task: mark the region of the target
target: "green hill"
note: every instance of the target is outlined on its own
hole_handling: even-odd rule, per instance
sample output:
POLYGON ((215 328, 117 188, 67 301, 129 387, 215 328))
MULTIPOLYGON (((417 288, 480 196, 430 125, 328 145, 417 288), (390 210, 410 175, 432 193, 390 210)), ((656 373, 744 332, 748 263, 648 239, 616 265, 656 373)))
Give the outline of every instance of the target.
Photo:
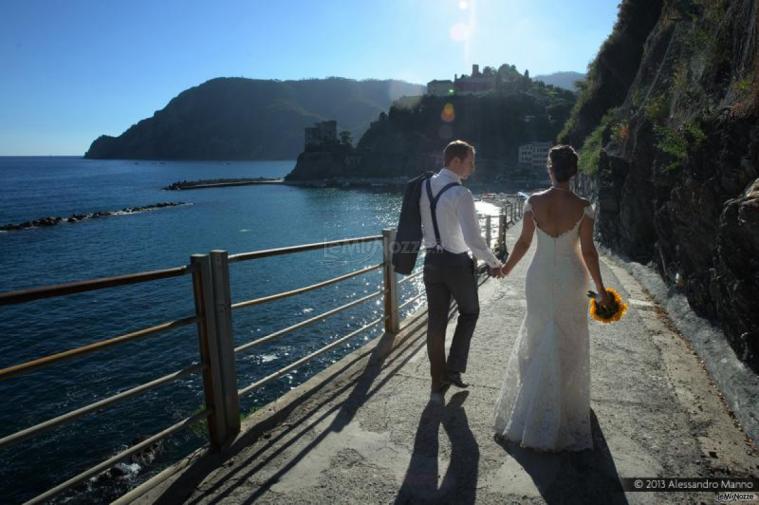
POLYGON ((118 137, 102 136, 94 141, 84 156, 88 158, 155 159, 294 159, 303 150, 304 128, 317 121, 336 119, 341 130, 349 130, 354 138, 359 138, 376 116, 389 107, 393 100, 406 95, 420 95, 425 87, 394 80, 357 80, 334 78, 291 81, 259 80, 240 78, 217 78, 182 92, 154 115, 135 124, 118 137))
POLYGON ((473 143, 477 149, 478 177, 504 174, 505 167, 514 167, 517 163, 519 145, 535 141, 549 141, 557 135, 568 118, 576 98, 572 92, 538 82, 520 74, 510 64, 499 67, 496 89, 488 93, 407 98, 396 101, 387 113, 382 113, 361 138, 354 151, 346 152, 345 146, 325 146, 321 152, 303 152, 294 170, 288 176, 288 180, 306 180, 327 177, 378 177, 411 176, 423 170, 439 168, 442 149, 451 139, 460 138, 473 143), (450 112, 443 112, 447 105, 450 112))

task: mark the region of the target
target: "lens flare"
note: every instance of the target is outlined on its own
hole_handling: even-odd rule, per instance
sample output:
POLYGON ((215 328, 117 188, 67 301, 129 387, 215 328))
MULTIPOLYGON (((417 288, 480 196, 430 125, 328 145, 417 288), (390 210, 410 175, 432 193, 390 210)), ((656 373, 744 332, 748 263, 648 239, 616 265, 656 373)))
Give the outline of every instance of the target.
POLYGON ((450 30, 450 37, 455 41, 459 42, 463 42, 469 39, 470 35, 470 25, 460 22, 453 25, 450 30))
POLYGON ((449 123, 454 121, 455 117, 455 112, 453 104, 449 103, 446 103, 441 113, 441 119, 445 122, 449 123))

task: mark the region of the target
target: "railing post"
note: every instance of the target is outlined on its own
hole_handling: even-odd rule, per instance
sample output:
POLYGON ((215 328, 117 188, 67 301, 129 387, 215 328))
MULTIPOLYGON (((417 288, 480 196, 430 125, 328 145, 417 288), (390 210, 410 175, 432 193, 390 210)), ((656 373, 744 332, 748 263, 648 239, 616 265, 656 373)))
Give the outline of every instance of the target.
MULTIPOLYGON (((214 279, 214 274, 226 266, 226 252, 222 259, 208 255, 194 254, 191 258, 191 264, 194 268, 193 275, 193 287, 198 325, 199 348, 203 369, 203 383, 206 408, 211 412, 208 418, 209 441, 213 450, 218 451, 223 449, 239 431, 239 402, 237 395, 233 350, 231 343, 231 312, 224 310, 225 301, 224 291, 216 286, 226 283, 228 295, 228 270, 225 276, 219 272, 220 279, 214 279), (230 351, 232 351, 231 367, 228 363, 230 351)), ((227 294, 226 301, 230 301, 227 294)))
POLYGON ((501 207, 499 211, 498 237, 498 248, 501 253, 505 252, 506 247, 506 243, 505 239, 506 233, 506 217, 505 208, 501 207))
POLYGON ((489 249, 492 247, 492 243, 491 222, 491 215, 487 214, 489 215, 486 215, 486 241, 489 249))
POLYGON ((392 250, 396 235, 396 231, 392 229, 385 229, 382 231, 383 239, 383 258, 384 266, 383 270, 384 276, 384 280, 383 285, 385 290, 384 297, 385 331, 392 334, 397 333, 400 327, 399 314, 398 308, 399 302, 398 284, 394 267, 392 264, 392 250))
POLYGON ((228 255, 227 251, 213 250, 210 254, 211 259, 216 317, 218 345, 217 350, 219 358, 219 373, 222 383, 227 435, 231 439, 240 432, 240 409, 235 361, 231 301, 228 255))

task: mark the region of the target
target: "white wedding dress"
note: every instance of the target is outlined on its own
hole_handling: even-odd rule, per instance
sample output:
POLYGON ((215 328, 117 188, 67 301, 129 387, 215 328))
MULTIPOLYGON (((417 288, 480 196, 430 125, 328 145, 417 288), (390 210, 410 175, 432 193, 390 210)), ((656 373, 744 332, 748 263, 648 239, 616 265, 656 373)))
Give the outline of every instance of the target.
MULTIPOLYGON (((588 276, 579 248, 579 227, 584 217, 595 218, 593 207, 587 206, 582 217, 571 229, 556 237, 549 235, 536 226, 537 248, 526 275, 526 313, 513 348, 507 362, 504 380, 495 408, 495 435, 527 447, 547 451, 593 449, 590 421, 590 391, 588 309, 587 288, 588 276)), ((525 219, 532 219, 530 200, 525 205, 525 219)))

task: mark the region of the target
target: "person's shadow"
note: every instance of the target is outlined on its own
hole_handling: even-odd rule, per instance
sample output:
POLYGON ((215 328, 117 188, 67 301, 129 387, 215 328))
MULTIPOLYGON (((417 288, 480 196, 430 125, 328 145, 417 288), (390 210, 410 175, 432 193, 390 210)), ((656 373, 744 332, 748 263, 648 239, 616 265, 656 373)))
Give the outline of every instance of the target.
POLYGON ((468 395, 467 390, 454 394, 446 406, 430 401, 422 413, 416 434, 412 456, 402 485, 394 503, 398 505, 412 505, 428 503, 467 505, 475 503, 478 476, 479 448, 470 429, 463 404, 468 395), (438 488, 438 466, 439 448, 438 433, 441 423, 451 443, 450 464, 438 488))
POLYGON ((617 470, 595 414, 592 408, 590 415, 594 449, 574 452, 568 451, 553 453, 540 452, 520 447, 517 443, 496 439, 497 443, 507 451, 524 469, 528 473, 547 504, 556 505, 599 503, 618 505, 624 505, 628 503, 623 490, 617 470))

